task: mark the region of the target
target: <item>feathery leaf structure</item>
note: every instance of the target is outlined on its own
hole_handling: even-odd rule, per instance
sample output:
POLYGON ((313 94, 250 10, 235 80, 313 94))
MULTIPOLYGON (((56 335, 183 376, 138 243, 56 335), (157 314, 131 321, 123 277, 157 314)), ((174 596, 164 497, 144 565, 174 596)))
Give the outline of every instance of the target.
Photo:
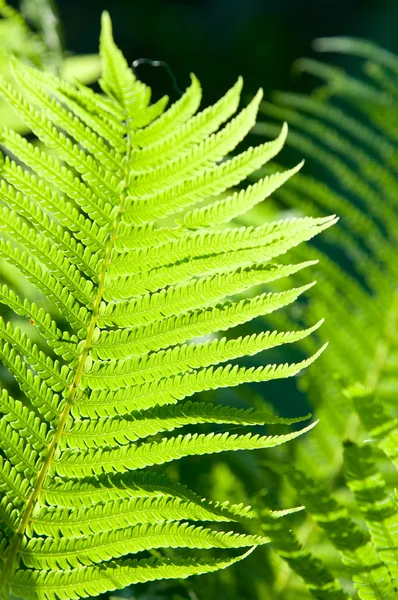
POLYGON ((28 329, 0 320, 1 360, 16 380, 24 396, 23 402, 4 389, 0 395, 1 525, 0 595, 6 599, 10 593, 23 598, 79 598, 153 579, 179 578, 223 568, 246 556, 240 549, 266 543, 266 536, 214 529, 210 523, 254 521, 257 515, 246 506, 212 503, 148 469, 189 456, 277 446, 313 428, 314 424, 281 436, 247 432, 177 433, 178 429, 202 424, 252 426, 301 421, 275 418, 264 412, 232 408, 188 398, 198 392, 292 376, 311 364, 324 348, 300 363, 249 367, 229 362, 308 337, 322 321, 300 331, 270 331, 249 336, 214 336, 291 303, 312 285, 232 299, 260 284, 280 280, 313 264, 313 260, 292 264, 273 260, 335 223, 335 217, 291 219, 250 228, 212 230, 251 208, 293 176, 301 165, 237 192, 231 189, 280 152, 287 135, 286 125, 276 139, 223 161, 253 127, 262 93, 237 115, 242 79, 215 105, 197 113, 202 90, 195 76, 183 97, 166 111, 167 98, 150 105, 151 89, 136 79, 113 40, 109 16, 104 14, 101 34, 102 94, 11 61, 14 83, 0 80, 0 93, 40 140, 38 147, 6 127, 1 128, 0 255, 39 290, 34 302, 19 295, 5 283, 0 289, 0 301, 32 326, 28 329), (236 549, 232 558, 199 558, 200 549, 236 549), (196 550, 181 559, 178 553, 154 558, 149 553, 174 549, 196 550), (68 323, 63 332, 59 315, 68 323), (212 335, 206 342, 194 339, 212 335))

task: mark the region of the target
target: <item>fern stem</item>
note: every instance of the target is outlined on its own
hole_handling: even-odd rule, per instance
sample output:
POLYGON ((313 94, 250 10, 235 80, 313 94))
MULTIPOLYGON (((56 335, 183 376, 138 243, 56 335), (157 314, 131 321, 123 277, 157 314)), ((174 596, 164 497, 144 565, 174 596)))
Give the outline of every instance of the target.
POLYGON ((8 582, 16 567, 15 562, 22 540, 36 504, 42 491, 44 482, 50 468, 55 453, 63 434, 64 429, 84 373, 84 367, 92 345, 93 337, 99 316, 99 310, 104 295, 106 273, 111 261, 111 256, 118 234, 120 223, 120 217, 123 212, 128 188, 128 170, 130 163, 131 151, 130 134, 128 134, 126 141, 127 146, 126 153, 124 185, 120 194, 119 210, 114 221, 109 243, 106 247, 104 259, 98 279, 98 289, 94 302, 91 320, 88 328, 84 347, 77 366, 73 381, 70 387, 66 403, 53 438, 49 446, 47 455, 37 477, 36 483, 27 502, 25 510, 8 551, 3 570, 0 583, 0 595, 7 591, 8 582))

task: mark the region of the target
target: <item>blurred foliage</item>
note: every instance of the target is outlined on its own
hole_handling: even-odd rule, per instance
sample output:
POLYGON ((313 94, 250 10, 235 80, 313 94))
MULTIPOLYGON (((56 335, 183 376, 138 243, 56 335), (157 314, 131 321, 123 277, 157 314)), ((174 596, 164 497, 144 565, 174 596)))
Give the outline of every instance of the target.
MULTIPOLYGON (((61 72, 65 78, 71 80, 76 79, 88 84, 95 80, 99 73, 99 60, 97 54, 77 56, 69 56, 64 52, 57 13, 50 0, 26 0, 21 4, 21 13, 15 9, 4 0, 0 0, 0 73, 8 75, 8 55, 13 55, 35 67, 54 72, 61 72)), ((9 126, 21 132, 26 132, 25 126, 8 105, 0 101, 0 119, 9 126)))
MULTIPOLYGON (((323 79, 311 96, 278 92, 260 108, 266 118, 254 128, 257 135, 273 135, 283 119, 290 123, 288 142, 292 151, 286 155, 287 164, 305 155, 307 174, 299 174, 281 191, 273 195, 274 209, 284 213, 320 215, 335 212, 340 216, 339 226, 312 249, 312 258, 321 260, 310 304, 301 313, 302 324, 311 322, 321 314, 326 320, 319 333, 319 344, 328 339, 330 347, 324 357, 300 379, 300 386, 320 422, 313 435, 296 444, 288 459, 294 470, 268 463, 265 468, 281 475, 281 497, 294 503, 303 503, 310 515, 298 531, 298 539, 306 541, 305 547, 323 558, 330 571, 316 581, 326 581, 332 572, 341 578, 347 596, 313 592, 315 598, 351 597, 351 579, 355 582, 359 598, 395 598, 397 591, 397 505, 392 493, 398 477, 393 464, 396 460, 398 412, 396 400, 398 388, 397 281, 396 249, 398 225, 397 208, 398 184, 397 121, 398 95, 397 91, 398 57, 366 40, 342 38, 318 39, 315 44, 319 51, 337 52, 355 57, 362 68, 361 77, 352 76, 339 67, 308 59, 297 61, 295 70, 323 79), (336 546, 348 570, 330 560, 334 556, 326 538, 336 546), (341 504, 330 498, 331 493, 341 504)), ((255 215, 248 215, 250 222, 263 221, 261 206, 255 215)), ((299 316, 296 310, 290 322, 283 319, 283 325, 288 328, 299 316)), ((289 597, 290 576, 280 597, 289 597)), ((288 558, 289 565, 299 573, 301 566, 288 558)), ((271 323, 281 328, 282 322, 275 314, 271 323)), ((311 342, 302 345, 305 352, 311 352, 311 342)))

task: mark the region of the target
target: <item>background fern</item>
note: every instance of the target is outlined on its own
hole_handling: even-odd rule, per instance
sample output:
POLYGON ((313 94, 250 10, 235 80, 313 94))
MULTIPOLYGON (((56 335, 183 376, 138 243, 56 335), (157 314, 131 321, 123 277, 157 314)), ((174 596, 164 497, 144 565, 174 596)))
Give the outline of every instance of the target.
MULTIPOLYGON (((332 208, 341 216, 341 231, 325 234, 324 243, 309 253, 314 258, 322 257, 323 270, 316 276, 320 281, 303 316, 303 322, 322 312, 327 322, 317 335, 321 341, 324 335, 330 340, 331 351, 326 358, 321 358, 316 368, 302 378, 301 385, 321 422, 309 441, 295 446, 293 461, 295 468, 286 472, 289 483, 298 493, 296 498, 305 505, 313 520, 303 524, 299 538, 307 540, 306 547, 325 559, 331 570, 326 574, 324 567, 315 568, 311 556, 297 555, 297 539, 291 539, 289 548, 276 549, 307 582, 315 598, 351 598, 352 591, 348 585, 343 592, 331 572, 353 581, 359 598, 394 598, 397 593, 397 505, 391 491, 397 480, 396 470, 387 457, 396 465, 397 407, 396 402, 397 374, 396 234, 398 228, 396 201, 398 191, 395 114, 397 101, 396 82, 398 62, 395 56, 365 41, 338 38, 316 42, 317 49, 347 52, 365 59, 363 79, 355 79, 337 68, 310 60, 299 60, 296 68, 324 78, 325 84, 310 97, 284 93, 275 95, 273 104, 263 103, 260 110, 269 117, 288 120, 291 126, 290 145, 312 161, 315 177, 299 175, 273 196, 283 210, 321 215, 332 208), (317 546, 325 537, 320 528, 336 547, 348 572, 332 562, 330 552, 317 546), (359 511, 344 486, 343 473, 354 495, 359 511), (367 528, 368 534, 350 519, 354 516, 367 528), (328 498, 330 491, 340 500, 339 505, 328 498)), ((272 133, 276 127, 269 120, 256 126, 257 134, 272 133)), ((291 580, 287 577, 278 597, 288 597, 291 580)), ((303 342, 304 351, 310 352, 313 341, 303 342)), ((284 497, 292 501, 295 496, 291 488, 284 497)), ((274 316, 274 324, 287 321, 274 316)))
MULTIPOLYGON (((194 550, 252 548, 269 540, 258 532, 258 515, 248 507, 204 500, 150 468, 189 456, 211 454, 232 450, 269 448, 293 439, 314 426, 278 435, 220 432, 171 434, 177 429, 202 423, 239 425, 290 424, 303 419, 281 419, 266 411, 242 410, 195 400, 181 402, 197 392, 292 376, 317 359, 323 348, 299 363, 250 367, 232 361, 307 337, 319 327, 321 320, 300 331, 271 331, 242 337, 197 339, 236 326, 287 305, 308 289, 308 285, 242 298, 233 297, 266 282, 279 281, 312 265, 313 261, 277 263, 273 260, 335 223, 335 217, 290 219, 251 227, 214 229, 250 209, 295 174, 299 166, 263 179, 239 193, 229 190, 280 152, 286 137, 286 125, 274 141, 246 150, 227 161, 220 162, 242 140, 254 124, 262 92, 232 120, 240 100, 241 80, 215 105, 195 115, 200 101, 200 86, 195 76, 183 97, 166 111, 167 97, 150 104, 151 90, 137 80, 113 41, 109 16, 104 14, 101 38, 101 94, 9 59, 13 84, 2 78, 0 93, 42 143, 34 145, 6 126, 0 132, 3 153, 0 190, 1 256, 41 293, 39 305, 29 295, 29 288, 22 297, 4 283, 0 300, 30 325, 22 329, 13 321, 0 321, 1 360, 25 395, 12 398, 12 385, 1 392, 1 560, 1 594, 30 598, 75 598, 93 595, 137 582, 180 577, 218 570, 243 558, 245 554, 200 557, 194 550), (214 523, 235 522, 235 531, 194 525, 206 521, 214 523), (184 554, 159 554, 158 550, 184 548, 184 554), (209 206, 208 199, 226 194, 209 206), (40 335, 47 345, 35 343, 40 335)), ((269 512, 270 518, 283 519, 291 510, 269 512)))

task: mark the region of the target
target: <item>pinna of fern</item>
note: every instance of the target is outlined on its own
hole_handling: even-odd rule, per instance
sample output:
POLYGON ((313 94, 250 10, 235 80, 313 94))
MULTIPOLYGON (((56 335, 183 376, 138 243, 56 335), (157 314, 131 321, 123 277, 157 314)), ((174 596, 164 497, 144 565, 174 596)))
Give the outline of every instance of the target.
POLYGON ((312 260, 293 264, 273 260, 333 224, 335 217, 290 219, 254 227, 216 229, 267 197, 301 167, 281 172, 237 192, 232 189, 279 152, 286 138, 286 125, 276 139, 222 161, 253 127, 262 93, 236 116, 242 84, 241 80, 215 105, 197 113, 201 89, 195 76, 185 94, 166 111, 167 97, 150 105, 151 89, 137 80, 113 41, 109 16, 104 14, 101 37, 102 94, 11 61, 14 84, 0 81, 0 92, 42 143, 38 147, 4 126, 0 132, 2 155, 0 190, 0 255, 32 282, 54 309, 50 312, 2 285, 0 301, 29 321, 47 343, 45 352, 12 322, 0 320, 1 360, 19 384, 25 400, 15 399, 5 387, 0 396, 1 491, 1 594, 29 598, 74 598, 91 596, 137 582, 186 576, 222 569, 245 555, 201 557, 198 549, 249 549, 268 540, 263 536, 205 527, 197 522, 244 523, 257 517, 248 507, 208 502, 150 469, 192 455, 212 454, 230 450, 267 448, 292 440, 314 426, 277 436, 243 433, 179 434, 177 429, 202 423, 248 426, 298 421, 274 418, 261 411, 242 410, 188 399, 197 392, 291 376, 312 363, 324 348, 300 363, 247 368, 232 361, 309 336, 321 322, 300 331, 271 331, 245 337, 195 339, 229 329, 294 302, 309 286, 245 297, 244 292, 262 283, 277 281, 314 264, 312 260), (149 551, 185 548, 186 552, 166 558, 149 556, 149 551), (55 315, 64 317, 69 327, 62 332, 55 315))

